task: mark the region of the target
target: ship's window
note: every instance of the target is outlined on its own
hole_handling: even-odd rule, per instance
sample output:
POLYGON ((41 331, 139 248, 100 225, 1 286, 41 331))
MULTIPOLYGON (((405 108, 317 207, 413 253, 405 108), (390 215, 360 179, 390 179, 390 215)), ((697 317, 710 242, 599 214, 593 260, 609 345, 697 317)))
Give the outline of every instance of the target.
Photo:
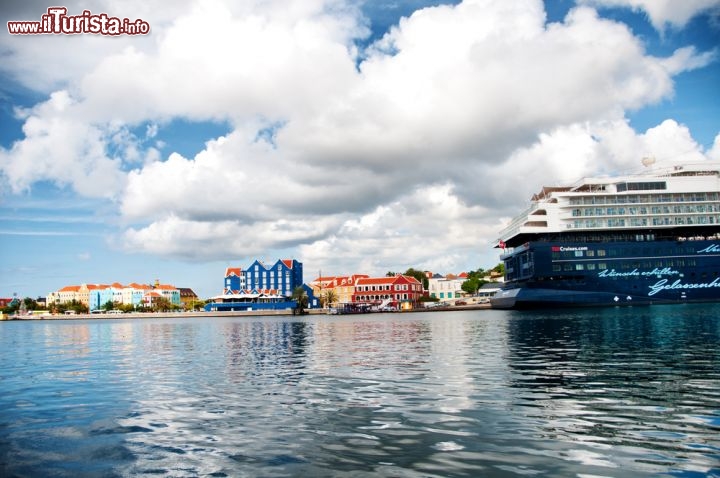
POLYGON ((606 270, 607 268, 607 264, 603 262, 599 263, 598 264, 598 269, 601 270, 606 270))
POLYGON ((617 192, 633 191, 654 190, 663 190, 667 189, 666 182, 662 181, 657 182, 648 182, 626 183, 617 183, 617 192))
POLYGON ((567 271, 572 271, 572 264, 565 264, 564 266, 564 270, 567 271))
POLYGON ((587 270, 595 270, 596 267, 594 263, 588 263, 586 266, 587 270))
POLYGON ((576 265, 575 269, 578 270, 584 270, 584 264, 576 264, 576 265))
POLYGON ((595 255, 595 251, 591 250, 587 250, 589 251, 586 251, 586 255, 589 257, 593 257, 595 255))
POLYGON ((558 264, 554 264, 553 267, 553 272, 560 272, 561 270, 561 266, 558 264))
POLYGON ((560 259, 560 252, 552 252, 552 258, 553 260, 557 260, 560 259))
POLYGON ((583 251, 579 250, 578 251, 574 251, 574 256, 577 257, 583 257, 584 253, 583 251))
POLYGON ((606 256, 606 251, 603 249, 598 249, 597 253, 598 257, 602 257, 606 256))

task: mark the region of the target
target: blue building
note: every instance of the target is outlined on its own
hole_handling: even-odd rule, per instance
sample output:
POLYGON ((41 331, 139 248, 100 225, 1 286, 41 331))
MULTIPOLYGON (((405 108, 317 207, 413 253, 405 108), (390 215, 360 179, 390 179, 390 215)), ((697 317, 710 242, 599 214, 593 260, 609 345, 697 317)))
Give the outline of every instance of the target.
POLYGON ((309 307, 317 306, 318 301, 312 294, 312 289, 303 284, 303 267, 301 263, 293 259, 280 260, 269 266, 257 260, 245 269, 237 268, 227 268, 224 279, 223 294, 212 298, 212 302, 206 306, 206 310, 242 310, 293 309, 296 304, 290 298, 297 287, 303 287, 307 294, 309 307))
POLYGON ((276 294, 287 297, 292 296, 294 289, 303 285, 303 271, 302 264, 296 260, 287 259, 285 260, 279 260, 273 265, 268 267, 261 262, 256 260, 248 267, 243 272, 246 289, 259 291, 264 290, 269 290, 276 291, 276 294))

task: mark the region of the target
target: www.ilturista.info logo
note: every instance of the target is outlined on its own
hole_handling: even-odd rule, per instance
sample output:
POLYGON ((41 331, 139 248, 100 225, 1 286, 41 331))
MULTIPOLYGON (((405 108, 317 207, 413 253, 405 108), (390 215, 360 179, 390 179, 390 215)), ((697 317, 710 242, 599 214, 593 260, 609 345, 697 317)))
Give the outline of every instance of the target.
POLYGON ((94 14, 89 10, 85 10, 79 15, 67 15, 67 7, 51 7, 47 9, 47 13, 42 15, 40 21, 7 21, 8 33, 15 35, 50 34, 78 34, 121 35, 147 35, 150 31, 150 24, 141 19, 132 20, 110 16, 105 13, 94 14))

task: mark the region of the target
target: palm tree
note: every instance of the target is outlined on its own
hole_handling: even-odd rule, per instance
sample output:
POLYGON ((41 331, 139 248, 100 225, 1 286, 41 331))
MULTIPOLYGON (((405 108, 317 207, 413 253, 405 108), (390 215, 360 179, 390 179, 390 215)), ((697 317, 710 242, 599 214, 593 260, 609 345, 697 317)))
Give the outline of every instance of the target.
POLYGON ((328 307, 330 306, 338 300, 337 295, 335 291, 331 289, 325 290, 321 297, 321 301, 323 302, 323 307, 328 307))
POLYGON ((292 299, 296 301, 296 306, 293 310, 293 315, 305 315, 305 309, 308 304, 308 297, 303 287, 299 286, 293 290, 292 299))

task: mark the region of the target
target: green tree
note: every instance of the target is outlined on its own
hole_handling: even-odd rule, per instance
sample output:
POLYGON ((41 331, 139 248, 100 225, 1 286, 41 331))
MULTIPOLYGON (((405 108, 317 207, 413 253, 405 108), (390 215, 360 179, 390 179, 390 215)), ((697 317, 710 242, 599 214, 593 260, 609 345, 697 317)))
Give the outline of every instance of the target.
POLYGON ((323 291, 320 297, 321 303, 323 307, 329 307, 338 300, 336 292, 332 289, 328 289, 323 291))
POLYGON ((68 310, 74 310, 77 314, 85 313, 89 312, 88 306, 76 300, 72 300, 71 302, 66 302, 58 305, 59 313, 63 313, 68 310))
POLYGON ((156 312, 166 312, 174 308, 173 306, 167 298, 163 297, 158 297, 153 300, 152 310, 156 312))
POLYGON ((124 313, 128 313, 136 311, 135 310, 135 306, 132 304, 118 304, 115 308, 124 312, 124 313))
POLYGON ((38 309, 38 305, 36 300, 35 300, 31 298, 27 297, 23 299, 23 301, 25 305, 25 309, 29 311, 38 309))
POLYGON ((420 270, 417 270, 411 267, 404 273, 404 275, 416 278, 423 286, 426 291, 428 288, 429 282, 425 272, 420 270))
POLYGON ((99 308, 106 311, 109 311, 114 309, 115 305, 112 300, 109 300, 102 305, 99 308))
POLYGON ((305 309, 308 305, 308 298, 307 294, 305 290, 301 285, 293 290, 292 299, 296 301, 296 306, 293 310, 293 315, 305 315, 305 309))
POLYGON ((476 294, 479 289, 489 281, 483 279, 492 272, 504 273, 504 265, 501 263, 489 270, 485 270, 481 268, 475 271, 470 271, 468 274, 468 279, 463 283, 461 287, 463 291, 469 294, 476 294))

